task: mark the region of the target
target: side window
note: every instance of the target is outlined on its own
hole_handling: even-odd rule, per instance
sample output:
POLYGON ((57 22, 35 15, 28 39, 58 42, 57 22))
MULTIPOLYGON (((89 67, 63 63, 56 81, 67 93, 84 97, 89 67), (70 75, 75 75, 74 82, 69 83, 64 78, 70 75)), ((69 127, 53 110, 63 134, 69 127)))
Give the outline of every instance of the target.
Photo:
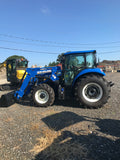
POLYGON ((16 69, 16 63, 12 61, 11 61, 7 63, 8 72, 14 72, 16 69))
POLYGON ((12 67, 10 63, 8 65, 8 71, 11 71, 12 69, 12 67))
POLYGON ((83 67, 85 64, 84 56, 76 56, 77 61, 77 65, 75 66, 79 67, 83 67))
POLYGON ((71 55, 67 57, 66 58, 65 65, 65 69, 70 69, 70 68, 75 66, 76 67, 83 67, 85 65, 85 61, 84 56, 80 55, 71 55))
POLYGON ((77 66, 78 62, 78 60, 76 56, 71 56, 69 61, 69 65, 72 66, 77 66))
POLYGON ((13 64, 13 71, 14 71, 16 67, 15 62, 13 62, 12 66, 13 64))
POLYGON ((88 54, 87 56, 86 54, 86 66, 89 67, 93 67, 94 63, 93 56, 92 54, 88 54))

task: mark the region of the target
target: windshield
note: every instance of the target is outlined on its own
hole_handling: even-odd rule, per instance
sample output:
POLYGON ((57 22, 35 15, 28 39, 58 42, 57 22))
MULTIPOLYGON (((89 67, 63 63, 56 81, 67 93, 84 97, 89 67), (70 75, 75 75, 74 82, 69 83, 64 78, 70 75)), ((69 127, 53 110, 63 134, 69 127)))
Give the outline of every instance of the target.
POLYGON ((17 68, 27 68, 28 61, 21 61, 17 63, 17 68))

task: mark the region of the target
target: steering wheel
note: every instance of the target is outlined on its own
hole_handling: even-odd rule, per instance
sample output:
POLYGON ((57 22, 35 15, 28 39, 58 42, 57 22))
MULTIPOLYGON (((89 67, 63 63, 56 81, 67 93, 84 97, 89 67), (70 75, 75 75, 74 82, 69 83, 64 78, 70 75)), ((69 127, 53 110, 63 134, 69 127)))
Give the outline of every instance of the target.
POLYGON ((72 65, 71 69, 75 68, 73 69, 77 70, 80 70, 84 67, 78 67, 74 65, 72 65))

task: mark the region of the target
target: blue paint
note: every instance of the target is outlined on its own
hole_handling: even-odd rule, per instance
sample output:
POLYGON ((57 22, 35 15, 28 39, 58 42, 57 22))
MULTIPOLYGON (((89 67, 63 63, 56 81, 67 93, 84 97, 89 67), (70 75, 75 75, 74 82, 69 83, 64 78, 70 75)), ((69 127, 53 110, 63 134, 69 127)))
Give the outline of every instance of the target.
MULTIPOLYGON (((26 70, 27 74, 25 79, 24 80, 19 90, 15 92, 14 96, 18 99, 21 99, 19 98, 23 97, 24 94, 27 94, 25 95, 29 94, 31 88, 36 82, 38 86, 41 83, 43 82, 38 83, 38 80, 40 77, 47 78, 50 80, 54 81, 53 82, 57 80, 59 80, 59 78, 61 75, 61 68, 58 66, 54 66, 56 67, 52 67, 38 68, 27 68, 26 70)), ((44 83, 46 82, 45 80, 44 83)))
POLYGON ((96 74, 100 74, 101 76, 105 76, 105 74, 101 69, 97 68, 93 68, 89 69, 85 69, 80 72, 74 79, 72 85, 73 86, 74 85, 76 80, 81 76, 87 74, 93 73, 96 74))
POLYGON ((85 51, 73 51, 64 53, 64 55, 76 54, 80 54, 91 53, 96 53, 96 50, 87 50, 85 51))

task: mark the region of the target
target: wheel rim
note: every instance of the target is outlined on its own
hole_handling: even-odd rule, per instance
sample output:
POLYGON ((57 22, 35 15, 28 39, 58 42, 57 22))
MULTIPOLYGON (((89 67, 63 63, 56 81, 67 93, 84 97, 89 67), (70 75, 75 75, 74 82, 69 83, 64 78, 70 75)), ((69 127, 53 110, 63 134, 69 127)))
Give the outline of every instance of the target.
POLYGON ((95 83, 87 83, 89 84, 85 85, 82 92, 83 96, 85 99, 86 100, 90 102, 96 102, 100 100, 102 98, 103 94, 103 90, 99 84, 95 83))
POLYGON ((38 103, 43 104, 47 103, 48 99, 49 101, 49 96, 48 92, 42 89, 38 90, 35 94, 35 98, 38 103))

